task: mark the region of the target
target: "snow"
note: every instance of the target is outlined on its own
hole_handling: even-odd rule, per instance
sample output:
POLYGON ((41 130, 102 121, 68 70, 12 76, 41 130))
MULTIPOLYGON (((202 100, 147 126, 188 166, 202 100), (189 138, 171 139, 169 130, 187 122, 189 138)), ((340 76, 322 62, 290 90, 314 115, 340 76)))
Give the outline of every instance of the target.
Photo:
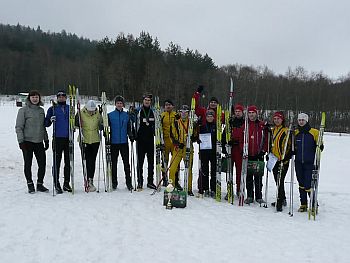
MULTIPOLYGON (((67 193, 53 197, 51 172, 52 158, 51 147, 47 153, 47 164, 45 184, 50 190, 50 194, 42 193, 28 194, 23 171, 23 161, 21 152, 18 148, 14 128, 18 108, 11 102, 5 101, 0 104, 0 114, 2 122, 0 129, 0 212, 0 254, 1 262, 171 262, 234 262, 240 260, 247 262, 349 262, 346 249, 350 247, 349 229, 350 217, 350 196, 348 188, 350 183, 348 158, 350 145, 350 137, 325 134, 325 148, 322 158, 319 195, 319 214, 315 221, 308 221, 306 213, 300 213, 296 211, 299 205, 297 184, 294 185, 294 217, 288 216, 288 206, 282 213, 278 213, 270 206, 266 209, 256 204, 249 206, 239 207, 236 199, 234 206, 223 202, 219 203, 209 198, 200 199, 189 196, 187 208, 167 210, 162 206, 162 193, 151 196, 151 190, 130 193, 125 187, 124 173, 121 159, 118 166, 119 176, 118 190, 111 193, 104 192, 102 172, 100 182, 100 193, 84 193, 79 151, 76 143, 75 178, 76 191, 74 195, 67 193)), ((270 174, 268 203, 274 201, 276 190, 270 174)), ((197 156, 195 156, 193 185, 196 190, 197 170, 197 156)), ((286 179, 287 200, 289 201, 289 172, 286 179)), ((33 177, 36 181, 37 165, 33 159, 33 177)), ((98 170, 95 174, 95 185, 97 185, 98 170)))

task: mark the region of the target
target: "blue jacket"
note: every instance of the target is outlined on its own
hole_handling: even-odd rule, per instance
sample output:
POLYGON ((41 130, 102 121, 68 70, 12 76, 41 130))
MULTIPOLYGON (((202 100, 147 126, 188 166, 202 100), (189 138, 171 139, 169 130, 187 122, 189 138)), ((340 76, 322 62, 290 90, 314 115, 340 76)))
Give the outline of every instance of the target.
POLYGON ((60 105, 58 104, 54 106, 54 113, 53 112, 53 106, 52 106, 48 109, 47 114, 45 118, 45 126, 47 127, 51 126, 52 123, 50 119, 53 115, 57 116, 56 117, 56 136, 54 137, 61 138, 69 138, 69 105, 65 104, 66 105, 60 105))
POLYGON ((115 110, 109 113, 108 115, 108 119, 110 128, 111 138, 111 143, 114 144, 120 144, 127 143, 128 135, 131 137, 131 125, 128 113, 124 111, 120 111, 116 109, 115 110))
POLYGON ((295 147, 296 145, 295 154, 295 160, 298 162, 305 163, 309 163, 309 164, 314 162, 315 154, 319 131, 310 127, 308 123, 303 127, 299 127, 299 128, 295 130, 295 147))

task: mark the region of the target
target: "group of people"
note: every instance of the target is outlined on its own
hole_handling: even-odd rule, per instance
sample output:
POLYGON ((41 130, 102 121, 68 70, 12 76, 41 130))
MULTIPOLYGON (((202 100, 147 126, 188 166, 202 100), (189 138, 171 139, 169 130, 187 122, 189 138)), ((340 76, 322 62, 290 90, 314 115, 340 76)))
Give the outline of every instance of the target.
MULTIPOLYGON (((178 111, 174 111, 174 104, 170 99, 164 101, 164 110, 160 117, 163 136, 162 154, 165 165, 162 171, 164 186, 168 181, 168 171, 175 188, 181 190, 185 188, 189 196, 193 196, 192 170, 194 150, 193 143, 199 143, 199 152, 200 168, 197 185, 199 194, 214 197, 216 192, 217 132, 216 118, 219 100, 212 96, 207 107, 201 106, 200 100, 204 87, 200 85, 194 94, 196 121, 190 139, 190 157, 188 161, 188 185, 181 186, 179 172, 180 162, 186 159, 187 138, 190 124, 189 115, 190 109, 189 105, 182 105, 178 111), (211 138, 204 146, 203 138, 211 138)), ((295 154, 295 169, 299 187, 301 205, 298 211, 302 212, 307 211, 307 196, 310 191, 312 173, 318 137, 318 130, 311 128, 308 122, 308 114, 299 113, 295 130, 285 126, 285 115, 280 110, 274 113, 271 125, 258 119, 258 109, 254 104, 246 108, 248 121, 248 161, 263 161, 273 154, 277 161, 272 170, 278 189, 277 202, 272 203, 279 212, 287 205, 284 187, 284 180, 288 170, 291 158, 295 154)), ((43 185, 46 167, 46 158, 45 151, 50 147, 46 128, 55 122, 55 135, 54 142, 56 157, 56 180, 54 185, 56 193, 71 192, 70 179, 69 136, 69 105, 66 104, 67 96, 64 91, 57 92, 57 103, 49 108, 46 115, 43 108, 40 93, 32 90, 28 95, 26 105, 18 111, 16 126, 17 139, 24 158, 24 172, 30 194, 35 192, 31 168, 34 153, 38 164, 37 186, 35 191, 46 192, 50 191, 43 185), (64 159, 63 191, 59 180, 60 165, 63 153, 64 159)), ((132 184, 129 149, 129 142, 136 142, 137 170, 137 190, 141 192, 144 186, 143 166, 147 155, 147 188, 157 189, 154 180, 154 142, 156 113, 152 106, 152 94, 144 94, 141 107, 125 110, 125 99, 121 96, 116 96, 114 101, 115 109, 108 113, 108 123, 110 131, 111 158, 112 164, 112 189, 117 189, 118 184, 117 167, 118 157, 120 152, 123 162, 126 186, 129 190, 133 188, 132 184)), ((236 172, 236 196, 245 187, 248 192, 244 203, 249 204, 255 202, 264 203, 262 192, 263 184, 262 175, 247 170, 246 185, 241 186, 241 180, 245 126, 244 107, 240 104, 235 104, 231 110, 232 116, 224 129, 230 129, 231 141, 222 140, 222 153, 230 156, 236 172), (231 149, 229 155, 226 149, 231 149)), ((94 100, 89 100, 81 111, 82 148, 84 147, 89 191, 96 191, 93 181, 97 156, 102 138, 103 123, 101 111, 94 100)), ((220 118, 225 121, 224 115, 220 118)))

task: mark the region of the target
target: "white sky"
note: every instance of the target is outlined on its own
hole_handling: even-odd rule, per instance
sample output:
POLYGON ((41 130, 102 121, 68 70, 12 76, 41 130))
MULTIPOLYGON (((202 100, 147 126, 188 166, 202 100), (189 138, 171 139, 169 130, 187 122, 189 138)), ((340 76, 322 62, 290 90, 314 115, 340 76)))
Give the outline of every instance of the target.
POLYGON ((322 71, 330 77, 335 78, 350 72, 350 0, 344 0, 219 0, 94 0, 0 0, 0 23, 7 24, 20 24, 33 27, 40 25, 43 31, 59 32, 64 29, 69 32, 95 40, 99 40, 106 36, 114 39, 120 32, 131 33, 137 37, 141 31, 147 31, 154 37, 158 38, 163 49, 167 47, 170 41, 180 45, 184 49, 189 48, 210 56, 218 66, 237 63, 257 66, 265 65, 277 73, 285 73, 289 67, 303 66, 308 72, 315 71, 322 71))

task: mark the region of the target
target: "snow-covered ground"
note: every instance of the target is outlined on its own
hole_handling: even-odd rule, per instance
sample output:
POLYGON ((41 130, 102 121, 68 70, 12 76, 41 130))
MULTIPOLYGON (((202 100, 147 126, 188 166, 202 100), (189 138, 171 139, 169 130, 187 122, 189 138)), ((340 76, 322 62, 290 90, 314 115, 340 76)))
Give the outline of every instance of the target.
MULTIPOLYGON (((255 205, 239 207, 236 200, 233 206, 224 202, 219 203, 209 198, 199 199, 191 196, 185 209, 166 210, 162 205, 162 193, 150 196, 151 190, 146 189, 142 192, 128 192, 125 187, 122 161, 118 168, 120 172, 118 190, 111 193, 104 193, 102 173, 100 183, 101 189, 100 193, 84 193, 83 188, 79 151, 76 144, 76 195, 66 193, 53 197, 51 172, 52 156, 51 147, 47 152, 47 164, 45 184, 50 190, 50 194, 42 193, 28 194, 23 172, 22 154, 18 147, 14 128, 17 110, 13 102, 2 102, 0 106, 1 123, 0 128, 0 262, 178 262, 350 262, 346 249, 350 247, 349 227, 350 223, 349 158, 350 136, 341 136, 325 135, 325 150, 323 154, 319 194, 319 215, 316 221, 308 221, 306 213, 300 213, 296 211, 299 205, 297 185, 294 186, 294 217, 289 217, 287 208, 281 213, 276 213, 272 206, 266 209, 255 205)), ((274 201, 275 189, 273 179, 270 175, 268 203, 274 201)), ((197 173, 197 155, 194 164, 194 189, 196 189, 197 173)), ((37 166, 33 160, 34 179, 36 179, 37 166)), ((289 184, 286 183, 287 199, 289 201, 289 184)), ((288 175, 286 181, 290 180, 288 175)))

